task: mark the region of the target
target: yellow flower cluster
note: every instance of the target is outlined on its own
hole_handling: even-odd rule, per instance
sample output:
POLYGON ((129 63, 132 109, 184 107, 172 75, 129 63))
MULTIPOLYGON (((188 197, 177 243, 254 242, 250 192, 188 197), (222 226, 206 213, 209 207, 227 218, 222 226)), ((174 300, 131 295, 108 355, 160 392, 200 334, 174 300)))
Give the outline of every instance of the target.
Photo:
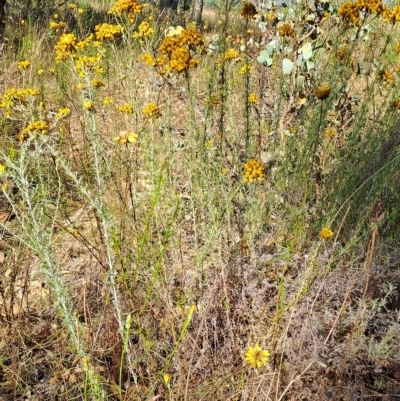
POLYGON ((68 3, 68 7, 70 10, 74 10, 76 7, 74 3, 68 3))
POLYGON ((0 104, 0 108, 6 109, 6 116, 10 118, 10 111, 16 104, 20 104, 25 102, 28 97, 40 95, 37 90, 30 88, 23 89, 9 88, 3 95, 0 104))
POLYGON ((239 73, 240 75, 251 74, 252 70, 253 72, 253 67, 249 65, 245 65, 240 68, 239 73))
POLYGON ((57 31, 61 31, 65 29, 67 25, 65 22, 59 21, 61 22, 50 21, 49 25, 50 29, 57 31))
POLYGON ((148 22, 144 21, 142 21, 138 27, 138 31, 133 33, 132 37, 135 38, 139 37, 142 38, 147 37, 155 33, 154 29, 151 26, 148 22))
POLYGON ((142 55, 141 58, 145 63, 147 65, 152 67, 156 65, 156 61, 150 54, 146 53, 142 55))
POLYGON ((385 84, 391 84, 393 81, 393 75, 388 69, 384 69, 381 74, 381 78, 385 84))
POLYGON ((80 77, 84 78, 88 73, 91 74, 95 73, 102 74, 104 73, 104 68, 100 64, 101 60, 105 57, 98 52, 97 56, 82 56, 77 59, 75 63, 75 67, 80 77))
POLYGON ((386 21, 393 22, 393 23, 396 22, 400 21, 400 6, 396 6, 398 5, 394 6, 392 10, 386 9, 383 13, 383 17, 386 21))
POLYGON ((112 40, 117 38, 121 36, 124 30, 124 28, 120 25, 114 25, 106 23, 102 23, 104 24, 100 24, 95 27, 95 33, 96 39, 101 41, 108 40, 112 40))
POLYGON ((125 131, 121 131, 118 136, 114 137, 113 140, 115 142, 122 144, 130 143, 133 144, 137 141, 138 136, 136 133, 125 131))
POLYGON ((244 175, 244 183, 252 183, 256 180, 260 181, 263 179, 264 175, 264 167, 262 163, 254 159, 252 159, 247 162, 244 165, 245 174, 244 175))
POLYGON ((321 231, 320 230, 320 235, 322 239, 328 239, 332 237, 333 237, 333 231, 327 227, 323 227, 321 231))
POLYGON ((55 114, 55 118, 58 119, 69 115, 71 112, 70 108, 66 107, 67 108, 59 108, 57 113, 55 114))
POLYGON ((278 34, 283 37, 294 37, 295 35, 294 30, 291 24, 287 23, 285 23, 279 27, 278 30, 278 34))
POLYGON ((248 96, 248 103, 251 104, 256 104, 258 101, 258 96, 254 93, 250 93, 248 96))
POLYGON ((32 63, 28 60, 23 60, 18 63, 18 69, 23 70, 25 70, 29 68, 31 64, 32 63))
POLYGON ((187 29, 183 30, 175 36, 166 36, 158 49, 162 56, 154 58, 148 53, 143 55, 142 59, 147 65, 156 67, 160 75, 164 75, 168 72, 175 72, 180 73, 189 69, 194 68, 200 63, 200 59, 194 57, 196 50, 203 51, 204 42, 200 34, 197 30, 187 29))
POLYGON ((237 59, 239 56, 239 55, 238 51, 232 48, 230 48, 226 50, 224 54, 224 59, 227 60, 237 59))
POLYGON ((105 86, 104 82, 100 80, 96 79, 92 79, 94 80, 91 80, 91 83, 94 88, 99 88, 105 86))
POLYGON ((341 17, 349 21, 354 25, 358 26, 360 23, 360 12, 368 14, 377 14, 382 16, 385 21, 394 22, 400 21, 400 6, 396 5, 391 9, 385 4, 383 4, 382 0, 356 0, 355 2, 351 1, 345 2, 338 8, 338 12, 341 17))
POLYGON ((117 0, 109 12, 110 14, 114 14, 121 15, 125 13, 127 14, 128 19, 132 24, 135 20, 137 15, 141 13, 144 7, 145 6, 139 3, 135 0, 117 0))
POLYGON ((328 138, 334 138, 336 137, 338 133, 335 127, 331 126, 332 127, 328 127, 324 132, 324 136, 328 138))
POLYGON ((119 107, 119 112, 122 114, 133 114, 133 107, 129 104, 124 104, 119 107))
POLYGON ((42 134, 46 134, 48 130, 48 126, 46 122, 41 120, 38 120, 28 125, 18 136, 19 140, 23 141, 27 139, 32 135, 30 134, 34 134, 38 132, 42 134))
POLYGON ((70 33, 66 34, 62 34, 58 42, 55 46, 56 58, 56 63, 60 63, 59 62, 64 60, 69 56, 75 53, 76 51, 76 46, 78 42, 76 37, 73 33, 70 33))
POLYGON ((350 1, 350 2, 343 3, 338 9, 338 13, 343 19, 348 20, 354 25, 358 26, 360 21, 360 11, 357 5, 354 3, 350 1))
POLYGON ((143 114, 149 118, 155 118, 160 116, 161 114, 159 109, 157 105, 153 103, 150 103, 143 108, 143 114))
POLYGON ((78 49, 85 50, 92 42, 94 36, 93 34, 89 34, 87 38, 83 40, 77 42, 75 47, 78 49))

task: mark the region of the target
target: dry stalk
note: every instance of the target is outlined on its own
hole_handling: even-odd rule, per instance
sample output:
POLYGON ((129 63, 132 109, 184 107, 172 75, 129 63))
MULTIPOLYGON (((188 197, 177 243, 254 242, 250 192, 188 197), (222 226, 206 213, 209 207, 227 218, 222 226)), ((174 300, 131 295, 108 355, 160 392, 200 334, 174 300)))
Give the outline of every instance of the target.
MULTIPOLYGON (((339 374, 339 383, 343 383, 343 376, 345 367, 348 357, 353 339, 355 333, 360 324, 362 311, 362 307, 365 303, 365 299, 368 291, 372 264, 376 241, 376 238, 378 234, 378 228, 376 224, 373 224, 371 231, 371 238, 368 244, 365 263, 366 282, 364 288, 363 294, 362 295, 354 322, 353 327, 350 333, 348 341, 346 347, 345 356, 344 354, 339 374)), ((339 392, 339 400, 342 395, 342 387, 339 392)))

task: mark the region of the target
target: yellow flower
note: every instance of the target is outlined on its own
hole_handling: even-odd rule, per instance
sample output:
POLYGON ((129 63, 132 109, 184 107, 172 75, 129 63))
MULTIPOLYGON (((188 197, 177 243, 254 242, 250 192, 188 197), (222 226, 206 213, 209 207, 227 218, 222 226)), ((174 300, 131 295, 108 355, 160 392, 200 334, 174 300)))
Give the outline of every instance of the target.
POLYGON ((39 69, 37 72, 38 75, 43 75, 45 71, 43 70, 45 69, 39 69))
POLYGON ((84 13, 84 10, 81 8, 78 9, 78 14, 81 15, 84 13))
POLYGON ((134 23, 136 19, 136 15, 141 13, 144 7, 144 5, 140 4, 135 0, 117 0, 109 12, 110 14, 114 14, 121 15, 125 13, 127 14, 128 19, 130 23, 134 23))
POLYGON ((68 3, 68 7, 70 10, 74 10, 76 8, 75 4, 71 3, 68 3))
POLYGON ((226 51, 224 54, 224 59, 226 60, 230 60, 235 59, 239 57, 239 55, 238 51, 232 48, 231 48, 227 50, 226 51))
POLYGON ((30 134, 34 134, 38 132, 42 134, 46 134, 48 130, 48 126, 46 122, 41 120, 39 120, 29 124, 26 128, 19 133, 18 137, 20 141, 24 141, 30 137, 30 134))
POLYGON ((393 81, 393 74, 387 69, 386 69, 382 71, 381 76, 382 79, 385 84, 391 84, 393 81))
POLYGON ((244 178, 244 183, 254 183, 255 180, 261 181, 263 179, 264 175, 264 167, 262 163, 254 159, 252 159, 247 162, 243 166, 245 171, 244 178))
POLYGON ((103 100, 103 104, 106 105, 111 104, 113 103, 113 99, 110 97, 105 97, 103 100))
POLYGON ((114 137, 113 140, 115 142, 122 144, 130 143, 132 144, 136 143, 138 136, 136 133, 125 131, 121 131, 118 136, 114 137))
POLYGON ((71 112, 70 108, 66 107, 68 108, 61 108, 57 110, 59 111, 55 114, 55 118, 57 119, 61 118, 65 116, 68 116, 71 112))
POLYGON ((119 107, 119 112, 122 114, 133 114, 133 107, 129 104, 124 104, 119 107))
POLYGON ((26 70, 31 64, 29 60, 25 60, 18 63, 18 69, 22 70, 26 70))
POLYGON ((160 116, 161 114, 159 109, 157 105, 153 103, 149 103, 151 104, 146 105, 143 110, 143 114, 150 118, 154 117, 155 118, 160 116))
POLYGON ((164 374, 163 378, 165 383, 168 385, 171 379, 171 375, 167 374, 164 374))
POLYGON ((335 138, 338 133, 335 127, 328 127, 324 132, 324 136, 330 138, 335 138))
POLYGON ((134 32, 132 36, 134 38, 141 37, 141 38, 150 36, 156 32, 154 30, 148 22, 144 21, 138 26, 138 32, 134 32))
POLYGON ((104 40, 109 40, 118 38, 122 33, 124 30, 123 26, 117 25, 113 25, 106 23, 102 23, 104 24, 100 24, 95 27, 95 31, 96 39, 101 41, 104 40))
POLYGON ((319 100, 323 100, 329 97, 329 96, 331 92, 331 86, 327 84, 322 84, 322 85, 314 89, 314 94, 319 100))
POLYGON ((244 65, 244 67, 243 65, 239 71, 239 73, 240 75, 251 74, 251 73, 253 69, 253 67, 248 65, 244 65))
POLYGON ((283 25, 278 28, 278 32, 279 36, 286 37, 294 37, 295 32, 294 31, 292 25, 289 23, 284 23, 283 25))
POLYGON ((6 166, 1 164, 0 165, 0 175, 5 174, 7 170, 6 166))
POLYGON ((250 347, 246 353, 245 358, 246 361, 254 367, 259 368, 266 364, 269 360, 269 353, 267 350, 263 350, 257 343, 254 348, 250 347))
POLYGON ((56 62, 58 63, 61 61, 65 60, 68 56, 76 52, 77 39, 73 33, 68 33, 70 34, 62 34, 58 42, 55 46, 56 58, 56 62))
POLYGON ((333 231, 331 230, 327 227, 323 227, 321 231, 320 230, 320 235, 322 239, 328 239, 332 237, 333 237, 333 231))
POLYGON ((92 101, 87 99, 87 100, 84 101, 83 106, 86 110, 91 111, 94 109, 94 105, 92 101))
POLYGON ((258 98, 256 94, 254 93, 249 93, 248 98, 248 103, 250 104, 254 104, 258 102, 258 98))
POLYGON ((93 79, 91 82, 93 87, 95 88, 99 88, 105 86, 104 82, 100 80, 96 79, 93 79))

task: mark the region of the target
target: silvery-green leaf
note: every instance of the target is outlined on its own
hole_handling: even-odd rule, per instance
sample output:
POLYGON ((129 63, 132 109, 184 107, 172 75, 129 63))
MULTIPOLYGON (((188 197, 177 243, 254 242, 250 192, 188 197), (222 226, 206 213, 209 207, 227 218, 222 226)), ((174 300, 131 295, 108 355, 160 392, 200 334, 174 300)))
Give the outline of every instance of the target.
POLYGON ((270 58, 268 57, 265 62, 264 64, 265 64, 269 67, 271 66, 273 62, 272 58, 270 58))
POLYGON ((304 59, 305 60, 309 60, 312 56, 313 54, 312 47, 311 43, 307 43, 303 45, 301 49, 302 55, 304 59))
POLYGON ((296 65, 301 66, 303 62, 303 58, 301 54, 300 54, 297 59, 296 61, 296 65))
POLYGON ((258 56, 257 60, 260 62, 264 62, 267 58, 269 58, 270 55, 268 51, 266 50, 262 50, 260 53, 259 57, 258 56), (262 57, 263 61, 259 61, 259 58, 261 59, 262 57))
POLYGON ((308 71, 315 68, 315 63, 311 61, 308 60, 306 63, 307 69, 308 71))
POLYGON ((284 58, 282 64, 282 70, 285 75, 290 75, 294 67, 294 63, 289 59, 288 58, 284 58))
POLYGON ((291 54, 293 52, 293 48, 290 46, 285 46, 283 50, 285 54, 291 54))
POLYGON ((261 21, 261 22, 258 23, 258 26, 261 31, 261 33, 265 33, 267 30, 266 25, 265 23, 261 21))
POLYGON ((274 47, 272 45, 268 44, 266 47, 266 50, 268 53, 270 57, 272 55, 274 51, 274 47))

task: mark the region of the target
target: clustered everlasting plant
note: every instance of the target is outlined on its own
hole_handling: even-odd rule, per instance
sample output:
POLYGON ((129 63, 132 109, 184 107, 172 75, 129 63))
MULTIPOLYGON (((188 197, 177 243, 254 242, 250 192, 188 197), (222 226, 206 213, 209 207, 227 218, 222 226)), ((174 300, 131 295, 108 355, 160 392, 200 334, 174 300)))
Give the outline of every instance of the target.
MULTIPOLYGON (((330 3, 266 2, 260 9, 252 0, 235 7, 229 2, 220 2, 214 19, 198 29, 191 23, 174 26, 151 5, 132 0, 116 0, 106 14, 88 6, 84 11, 71 1, 51 17, 45 37, 1 62, 12 71, 4 80, 0 104, 2 134, 0 150, 0 204, 9 207, 5 219, 0 208, 0 228, 13 235, 12 252, 0 250, 0 267, 8 265, 0 289, 0 318, 17 325, 20 316, 29 317, 36 306, 27 301, 37 301, 56 318, 34 338, 51 334, 45 346, 52 355, 55 341, 64 360, 42 370, 56 391, 78 399, 105 399, 106 393, 119 399, 235 399, 241 394, 250 399, 283 399, 289 390, 299 399, 319 398, 322 392, 311 378, 330 376, 335 388, 360 376, 358 362, 364 358, 374 367, 364 377, 391 373, 390 358, 400 349, 398 324, 384 331, 374 325, 374 319, 389 310, 393 289, 381 287, 366 303, 379 227, 388 237, 396 232, 399 220, 398 135, 388 128, 398 118, 400 99, 396 91, 400 69, 400 43, 390 29, 398 29, 400 6, 389 7, 380 0, 350 0, 337 7, 330 3), (19 255, 26 255, 33 270, 22 275, 19 255), (41 60, 34 60, 43 41, 51 52, 41 60), (364 294, 358 304, 364 313, 354 313, 358 294, 364 294), (363 242, 367 241, 366 254, 359 258, 363 242), (314 363, 319 354, 330 362, 314 363), (31 279, 38 289, 27 291, 31 279), (245 349, 251 338, 260 342, 245 349), (360 282, 360 267, 368 277, 360 282), (106 15, 106 22, 100 23, 98 15, 106 15), (14 284, 24 275, 20 288, 14 284)), ((9 374, 13 395, 25 392, 16 385, 32 365, 3 367, 3 352, 0 343, 0 376, 9 374)))
POLYGON ((256 181, 261 181, 264 177, 264 167, 262 163, 254 159, 250 160, 244 164, 244 168, 245 172, 243 180, 244 180, 244 183, 248 183, 252 184, 256 181))
POLYGON ((164 75, 168 73, 180 73, 187 72, 189 69, 197 67, 200 63, 200 58, 195 55, 201 53, 204 46, 204 41, 198 31, 190 29, 184 29, 179 34, 171 36, 166 36, 158 49, 162 56, 154 57, 147 53, 142 56, 142 60, 149 66, 155 67, 160 75, 164 75))

